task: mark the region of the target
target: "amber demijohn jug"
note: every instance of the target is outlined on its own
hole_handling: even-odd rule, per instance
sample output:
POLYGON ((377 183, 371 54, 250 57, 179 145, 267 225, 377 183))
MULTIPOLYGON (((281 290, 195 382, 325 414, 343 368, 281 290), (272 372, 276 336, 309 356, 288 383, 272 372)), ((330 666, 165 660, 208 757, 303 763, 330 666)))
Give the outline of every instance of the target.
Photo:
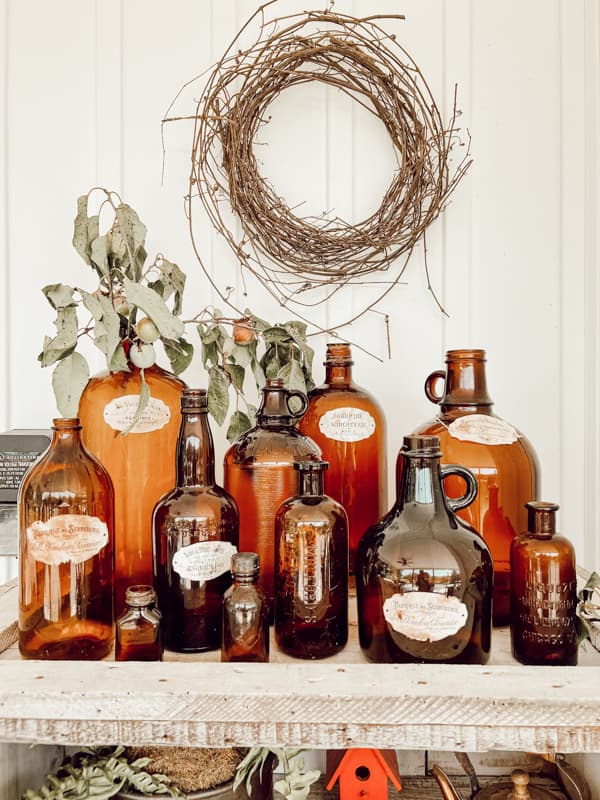
MULTIPOLYGON (((449 350, 446 355, 446 370, 432 373, 426 380, 425 393, 430 401, 441 406, 437 418, 416 429, 418 434, 439 436, 444 463, 456 463, 468 467, 474 474, 478 483, 478 496, 471 505, 458 511, 459 516, 482 534, 490 549, 494 564, 493 622, 496 626, 509 624, 510 610, 510 546, 515 534, 526 529, 527 521, 524 503, 537 498, 539 468, 534 449, 524 436, 511 425, 495 415, 492 409, 493 402, 488 393, 485 368, 485 351, 480 349, 449 350), (437 394, 437 384, 443 382, 443 392, 437 394)), ((449 477, 445 482, 445 489, 449 497, 458 497, 464 490, 464 482, 458 477, 449 477)))
POLYGON ((469 470, 457 465, 440 466, 439 436, 406 436, 401 450, 397 500, 394 506, 382 520, 366 531, 358 546, 356 581, 360 644, 369 659, 374 662, 486 663, 490 652, 493 567, 488 547, 478 533, 455 515, 454 511, 467 506, 476 497, 477 483, 469 470), (466 495, 451 500, 445 496, 442 481, 448 475, 460 475, 467 486, 466 495))
POLYGON ((353 363, 350 344, 343 342, 327 343, 325 365, 325 383, 310 391, 308 408, 298 425, 299 429, 316 442, 329 466, 325 476, 325 492, 343 506, 347 513, 349 526, 349 568, 353 573, 357 545, 365 530, 380 519, 387 510, 387 457, 386 424, 383 411, 373 396, 353 382, 352 369, 353 363))
POLYGON ((574 548, 567 538, 556 533, 556 515, 559 505, 545 502, 530 502, 526 504, 528 512, 528 529, 513 540, 511 547, 511 639, 513 656, 523 663, 534 665, 577 665, 578 641, 576 626, 577 591, 576 574, 576 561, 574 548))
POLYGON ((267 379, 258 411, 256 425, 244 434, 226 452, 224 460, 224 486, 237 502, 240 514, 240 550, 256 552, 260 559, 263 590, 272 606, 274 594, 274 524, 276 511, 284 500, 297 494, 297 475, 293 466, 295 461, 321 460, 321 454, 317 445, 296 428, 296 423, 305 412, 308 404, 306 396, 301 392, 286 389, 281 378, 267 379), (295 400, 299 407, 293 405, 295 400))
POLYGON ((81 426, 78 418, 60 419, 53 420, 53 433, 50 447, 29 469, 23 480, 19 494, 19 649, 24 657, 40 659, 101 659, 110 652, 113 642, 113 545, 114 497, 112 484, 106 470, 84 447, 81 440, 81 426))
POLYGON ((239 517, 235 502, 227 492, 215 483, 213 440, 208 421, 207 392, 202 389, 184 389, 181 399, 181 423, 176 452, 176 485, 158 501, 153 515, 154 557, 154 575, 159 607, 163 615, 163 632, 165 648, 186 653, 221 648, 223 595, 231 583, 231 558, 238 546, 239 517))

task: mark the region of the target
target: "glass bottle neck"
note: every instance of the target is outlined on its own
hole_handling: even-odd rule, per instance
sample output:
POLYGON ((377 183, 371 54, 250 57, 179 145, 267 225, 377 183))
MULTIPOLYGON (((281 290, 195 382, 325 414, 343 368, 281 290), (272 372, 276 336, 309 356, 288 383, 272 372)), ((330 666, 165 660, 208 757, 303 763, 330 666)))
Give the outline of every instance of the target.
POLYGON ((352 364, 326 363, 325 364, 325 384, 342 385, 350 385, 352 382, 352 364))
POLYGON ((264 387, 260 406, 257 413, 257 421, 260 426, 265 427, 292 427, 294 423, 294 419, 287 404, 288 392, 282 388, 274 388, 264 387))
POLYGON ((214 485, 215 481, 214 456, 214 446, 206 412, 182 410, 182 416, 177 448, 176 463, 177 487, 207 486, 214 485))
POLYGON ((324 474, 322 470, 307 470, 299 473, 299 496, 321 496, 324 492, 324 474))
POLYGON ((81 427, 78 419, 77 421, 58 419, 53 423, 52 447, 71 447, 75 448, 81 446, 81 427))
POLYGON ((233 573, 233 582, 238 585, 251 585, 256 584, 258 578, 257 574, 251 575, 240 575, 233 573))
POLYGON ((466 354, 448 357, 446 375, 444 395, 441 402, 442 411, 451 407, 462 406, 473 406, 490 407, 494 404, 488 393, 485 368, 485 358, 481 355, 466 354))
POLYGON ((398 489, 397 506, 401 509, 408 504, 415 504, 421 506, 431 506, 434 512, 445 508, 445 500, 440 472, 440 459, 436 457, 403 456, 402 455, 402 467, 398 489))

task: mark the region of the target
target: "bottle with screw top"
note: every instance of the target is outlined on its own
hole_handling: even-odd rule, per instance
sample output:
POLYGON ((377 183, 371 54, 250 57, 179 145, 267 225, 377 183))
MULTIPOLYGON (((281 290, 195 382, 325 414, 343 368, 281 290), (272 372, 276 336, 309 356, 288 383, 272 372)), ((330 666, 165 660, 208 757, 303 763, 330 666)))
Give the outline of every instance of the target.
POLYGON ((556 533, 556 513, 559 508, 557 504, 533 501, 526 504, 528 512, 528 529, 513 540, 510 553, 511 571, 511 639, 513 656, 523 663, 534 665, 577 665, 578 641, 576 626, 577 591, 576 576, 576 561, 574 548, 567 538, 556 533))
POLYGON ((283 502, 277 513, 275 523, 275 636, 279 648, 290 655, 302 658, 321 658, 333 655, 346 645, 348 634, 348 527, 347 516, 342 506, 323 492, 324 473, 328 466, 327 462, 295 462, 294 467, 298 471, 299 483, 297 494, 283 502))
POLYGON ((163 651, 161 625, 161 615, 156 606, 156 594, 152 586, 146 585, 135 585, 127 588, 125 600, 126 607, 116 620, 116 632, 115 661, 158 661, 162 660, 163 651))
POLYGON ((155 585, 164 621, 164 644, 167 649, 184 652, 193 652, 221 648, 222 598, 231 581, 230 567, 232 555, 238 548, 239 518, 235 501, 226 491, 215 483, 214 446, 208 420, 207 391, 202 389, 184 389, 181 399, 181 423, 176 452, 176 486, 161 498, 154 509, 153 520, 155 585))
MULTIPOLYGON (((481 534, 490 548, 494 565, 493 624, 508 625, 510 617, 510 546, 515 534, 525 529, 527 523, 524 505, 528 500, 537 499, 539 467, 534 448, 519 431, 494 413, 492 400, 488 392, 485 367, 486 355, 483 349, 457 349, 446 352, 446 369, 431 373, 425 381, 425 394, 430 401, 440 405, 439 416, 416 429, 415 433, 440 436, 443 463, 457 463, 469 468, 477 479, 478 493, 474 503, 456 513, 481 534), (444 389, 438 391, 441 382, 444 389)), ((465 488, 461 478, 451 476, 445 482, 445 490, 450 498, 460 496, 465 488)))
POLYGON ((353 382, 352 370, 353 362, 350 343, 342 342, 327 343, 325 365, 325 383, 310 391, 308 409, 299 423, 299 429, 317 443, 329 465, 325 478, 325 492, 342 505, 348 514, 349 532, 349 569, 354 573, 356 548, 362 535, 368 527, 378 521, 387 509, 387 457, 386 424, 382 408, 371 394, 353 382))
POLYGON ((254 552, 240 552, 233 555, 231 560, 232 584, 224 595, 223 610, 223 633, 221 655, 221 660, 225 662, 269 662, 269 607, 264 593, 258 584, 259 566, 259 556, 254 552))
POLYGON ((19 493, 19 648, 23 657, 41 659, 101 659, 110 652, 113 642, 113 590, 114 496, 112 483, 106 470, 85 448, 81 439, 82 427, 78 418, 58 418, 53 421, 52 441, 47 451, 30 467, 23 480, 19 493))

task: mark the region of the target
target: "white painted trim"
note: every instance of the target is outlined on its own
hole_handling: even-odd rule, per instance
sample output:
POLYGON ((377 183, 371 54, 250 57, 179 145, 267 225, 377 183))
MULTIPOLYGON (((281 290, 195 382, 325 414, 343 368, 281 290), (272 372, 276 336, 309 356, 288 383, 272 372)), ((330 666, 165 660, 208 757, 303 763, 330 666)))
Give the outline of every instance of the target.
POLYGON ((3 379, 9 372, 10 349, 9 276, 8 239, 9 235, 8 216, 9 188, 8 167, 9 163, 8 152, 8 71, 9 49, 8 23, 9 13, 9 0, 0 0, 0 92, 0 430, 8 429, 9 413, 9 396, 8 383, 3 379))

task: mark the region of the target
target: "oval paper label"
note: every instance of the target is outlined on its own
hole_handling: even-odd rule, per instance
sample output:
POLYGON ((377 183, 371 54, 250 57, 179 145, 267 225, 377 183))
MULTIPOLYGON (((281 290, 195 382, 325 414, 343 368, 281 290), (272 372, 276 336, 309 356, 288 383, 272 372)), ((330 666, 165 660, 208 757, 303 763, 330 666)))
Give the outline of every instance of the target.
POLYGON ((108 542, 108 529, 105 522, 94 516, 65 514, 52 517, 47 522, 37 521, 26 529, 28 553, 37 561, 50 565, 58 565, 64 563, 83 563, 97 554, 108 542))
MULTIPOLYGON (((103 414, 104 420, 112 429, 119 431, 124 431, 130 426, 135 416, 139 401, 139 395, 126 395, 112 400, 105 406, 103 414)), ((162 429, 170 420, 171 414, 169 407, 161 400, 151 396, 140 418, 130 430, 129 434, 137 434, 146 433, 162 429)))
POLYGON ((453 595, 449 597, 432 592, 416 592, 394 594, 384 602, 383 609, 384 617, 393 629, 407 637, 422 642, 434 642, 455 634, 464 626, 467 620, 468 614, 466 605, 453 595))
POLYGON ((498 445, 511 444, 519 438, 518 431, 510 424, 500 419, 486 415, 476 414, 468 414, 452 422, 448 427, 448 431, 455 439, 489 445, 498 445))
POLYGON ((374 433, 376 425, 373 416, 365 410, 348 407, 343 407, 328 411, 319 419, 319 430, 326 437, 333 440, 345 442, 354 442, 369 438, 374 433))
POLYGON ((204 541, 182 547, 173 555, 172 566, 174 571, 182 578, 202 582, 216 578, 231 570, 231 556, 237 552, 237 548, 228 542, 214 541, 204 541))

